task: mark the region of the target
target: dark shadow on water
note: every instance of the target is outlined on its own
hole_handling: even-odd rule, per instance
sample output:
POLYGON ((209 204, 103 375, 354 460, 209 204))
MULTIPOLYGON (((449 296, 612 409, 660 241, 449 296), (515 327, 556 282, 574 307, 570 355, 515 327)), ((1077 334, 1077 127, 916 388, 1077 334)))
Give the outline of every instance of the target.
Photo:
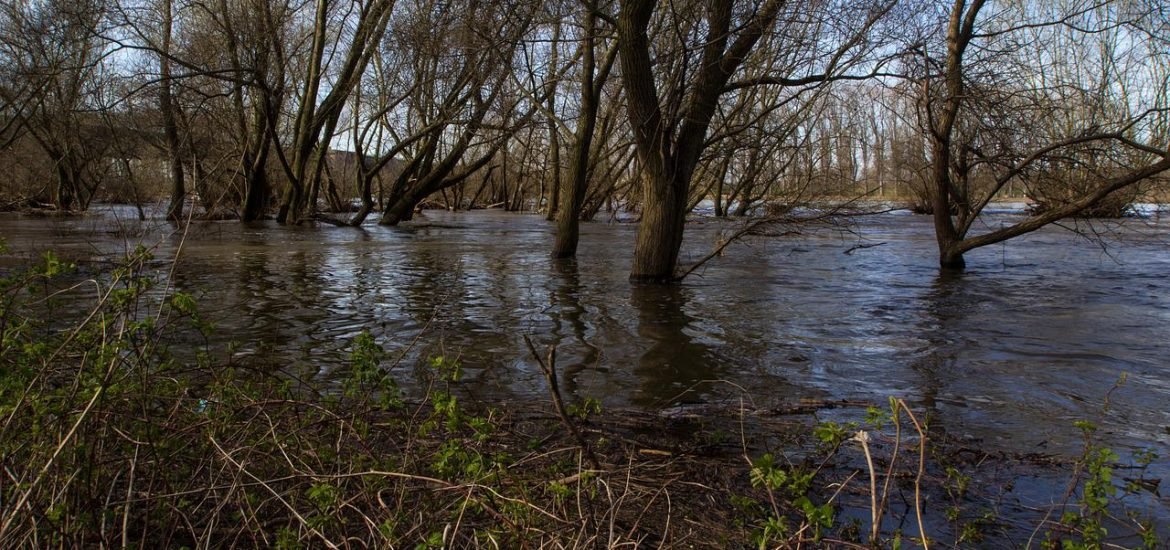
POLYGON ((631 290, 631 302, 638 314, 637 334, 649 347, 642 354, 634 371, 642 387, 632 399, 636 404, 644 406, 668 406, 676 404, 701 403, 711 386, 710 382, 722 376, 722 360, 711 346, 696 339, 692 327, 699 320, 686 311, 691 291, 685 287, 677 285, 632 285, 631 290))
POLYGON ((955 331, 954 322, 956 316, 961 316, 965 307, 960 289, 962 274, 954 270, 941 270, 921 299, 922 317, 919 334, 926 344, 909 366, 918 374, 918 390, 916 398, 921 406, 937 417, 937 402, 943 389, 945 374, 957 364, 956 338, 962 338, 955 331))
POLYGON ((586 370, 599 368, 601 350, 588 339, 590 328, 587 317, 587 312, 580 299, 583 292, 577 261, 573 259, 552 261, 552 276, 554 281, 550 299, 553 324, 550 333, 553 343, 559 350, 559 376, 563 391, 568 395, 577 395, 579 388, 579 378, 586 370))

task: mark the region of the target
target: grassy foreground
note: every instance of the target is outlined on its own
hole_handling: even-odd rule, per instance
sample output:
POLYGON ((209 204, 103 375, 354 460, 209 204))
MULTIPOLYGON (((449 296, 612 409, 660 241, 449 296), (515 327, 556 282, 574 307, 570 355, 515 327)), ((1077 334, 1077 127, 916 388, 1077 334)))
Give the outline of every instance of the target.
POLYGON ((1161 536, 1141 510, 1127 510, 1127 498, 1158 488, 1141 475, 1154 456, 1139 456, 1121 480, 1117 455, 1093 442, 1094 426, 1084 423, 1084 456, 1064 463, 1050 457, 1010 457, 974 451, 931 430, 926 419, 898 399, 883 404, 811 403, 766 412, 746 405, 670 412, 603 411, 593 399, 567 404, 557 389, 555 352, 528 348, 544 370, 550 391, 547 403, 520 405, 474 401, 462 390, 459 362, 440 357, 431 359, 420 391, 402 392, 395 380, 399 365, 366 333, 355 338, 343 376, 323 384, 237 362, 205 342, 214 327, 200 317, 196 301, 148 276, 149 252, 139 249, 119 266, 83 275, 50 254, 27 269, 0 275, 0 547, 275 548, 785 548, 1032 547, 1041 548, 1158 547, 1161 536), (1025 471, 1058 472, 1066 485, 1045 510, 1014 506, 1002 499, 1025 471), (834 421, 816 420, 832 408, 834 421))

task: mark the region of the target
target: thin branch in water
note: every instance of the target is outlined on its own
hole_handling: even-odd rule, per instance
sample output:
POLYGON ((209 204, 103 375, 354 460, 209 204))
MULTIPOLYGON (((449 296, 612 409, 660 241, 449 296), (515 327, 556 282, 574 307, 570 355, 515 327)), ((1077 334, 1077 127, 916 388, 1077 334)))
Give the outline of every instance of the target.
POLYGON ((569 416, 566 411, 560 391, 555 368, 555 346, 550 346, 547 355, 547 359, 542 359, 528 335, 524 335, 524 341, 529 351, 538 363, 548 383, 551 397, 556 411, 562 422, 579 445, 586 459, 592 468, 600 470, 600 464, 576 425, 569 416))
POLYGON ((856 245, 842 252, 847 255, 852 255, 854 251, 861 250, 881 246, 887 244, 886 242, 881 242, 879 243, 865 243, 856 245))

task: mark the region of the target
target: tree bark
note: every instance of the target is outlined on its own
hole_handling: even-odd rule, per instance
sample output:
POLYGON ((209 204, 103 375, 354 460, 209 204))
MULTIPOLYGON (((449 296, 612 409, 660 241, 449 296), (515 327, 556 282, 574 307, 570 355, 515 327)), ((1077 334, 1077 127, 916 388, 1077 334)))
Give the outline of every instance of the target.
POLYGON ((627 99, 627 110, 642 170, 643 219, 638 229, 630 278, 633 282, 664 283, 676 280, 675 271, 683 237, 691 180, 703 150, 709 125, 715 113, 718 100, 729 80, 776 17, 783 2, 779 0, 767 0, 739 29, 735 41, 730 43, 733 0, 708 0, 706 18, 707 31, 693 81, 681 83, 665 97, 687 97, 686 103, 680 110, 663 112, 655 82, 648 29, 656 4, 655 0, 627 0, 622 2, 618 19, 618 34, 621 44, 620 57, 627 99))
POLYGON ((172 93, 171 51, 173 20, 173 0, 163 0, 162 52, 159 57, 160 63, 160 106, 163 122, 171 181, 171 195, 166 215, 169 220, 178 221, 182 220, 186 194, 181 140, 179 135, 176 111, 177 106, 172 93))
POLYGON ((552 257, 560 259, 574 257, 579 246, 581 214, 589 180, 590 158, 599 109, 601 89, 615 60, 613 49, 605 61, 600 74, 595 80, 596 69, 595 50, 597 39, 596 14, 597 6, 595 2, 585 2, 583 8, 583 18, 584 28, 581 76, 581 103, 572 155, 572 178, 563 182, 565 188, 560 192, 561 204, 558 210, 558 226, 552 257))

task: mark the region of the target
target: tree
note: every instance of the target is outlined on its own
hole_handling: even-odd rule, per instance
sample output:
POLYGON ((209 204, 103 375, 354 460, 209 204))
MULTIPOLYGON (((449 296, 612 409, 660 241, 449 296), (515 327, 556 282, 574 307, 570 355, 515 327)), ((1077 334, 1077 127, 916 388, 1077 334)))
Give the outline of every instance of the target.
POLYGON ((248 222, 261 219, 268 209, 272 192, 268 171, 270 155, 277 144, 275 138, 280 115, 285 104, 288 85, 288 30, 294 9, 288 3, 280 4, 272 0, 238 1, 218 0, 215 6, 203 6, 205 21, 212 26, 211 38, 221 49, 217 54, 226 56, 226 60, 217 57, 214 62, 226 61, 226 71, 212 71, 219 82, 227 85, 226 95, 230 98, 229 117, 231 121, 231 134, 237 143, 237 173, 243 184, 241 221, 248 222))
POLYGON ((100 0, 71 1, 51 0, 32 3, 5 3, 1 13, 6 82, 0 88, 3 92, 5 116, 13 117, 3 123, 4 130, 14 139, 13 129, 20 128, 36 143, 52 166, 56 180, 50 188, 50 199, 60 210, 85 209, 94 197, 100 180, 94 170, 108 142, 100 136, 100 120, 89 111, 96 111, 93 99, 104 87, 102 80, 107 76, 105 62, 108 44, 97 33, 107 24, 108 6, 100 0))
MULTIPOLYGON (((370 0, 345 8, 350 10, 357 9, 358 15, 348 38, 347 50, 324 98, 318 102, 323 80, 322 67, 328 43, 333 44, 334 50, 341 48, 341 36, 330 41, 329 28, 336 18, 347 19, 345 15, 339 16, 333 12, 342 5, 334 0, 317 0, 312 36, 312 44, 307 61, 307 73, 304 78, 297 115, 293 126, 292 157, 289 172, 289 188, 277 217, 279 223, 296 223, 315 213, 321 174, 324 167, 324 159, 343 108, 377 50, 393 12, 394 0, 370 0), (316 169, 310 177, 307 170, 316 147, 316 169)), ((331 50, 330 59, 338 53, 331 50)))
MULTIPOLYGON (((1044 132, 1042 120, 1078 106, 1068 100, 1079 96, 1098 101, 1108 98, 1114 83, 1096 71, 1058 78, 1056 65, 1041 63, 1055 52, 1047 51, 1026 63, 1011 55, 1045 43, 1036 33, 1074 32, 1083 40, 1092 40, 1108 30, 1140 26, 1155 10, 1135 11, 1131 3, 1070 1, 1047 6, 1025 3, 984 18, 985 0, 953 0, 945 27, 944 56, 939 60, 926 55, 922 79, 922 113, 930 138, 933 216, 941 268, 962 270, 966 251, 1017 237, 1086 210, 1112 194, 1170 169, 1170 137, 1150 123, 1169 106, 1157 103, 1158 94, 1126 93, 1123 104, 1105 109, 1089 109, 1056 131, 1044 132), (1095 183, 1066 202, 1020 222, 975 236, 969 234, 982 209, 1011 181, 1027 181, 1070 165, 1094 175, 1095 183), (1096 165, 1103 155, 1108 156, 1107 166, 1096 165)), ((1112 52, 1084 63, 1102 63, 1101 67, 1124 62, 1112 52)), ((1166 52, 1148 51, 1140 55, 1164 56, 1166 52)))
MULTIPOLYGON (((546 109, 546 116, 548 139, 547 167, 549 187, 549 196, 546 215, 546 219, 550 221, 555 220, 560 201, 562 163, 561 152, 560 127, 562 123, 558 117, 557 108, 557 102, 559 79, 555 78, 547 78, 548 95, 546 109)), ((554 17, 554 21, 550 45, 550 55, 547 73, 551 73, 558 70, 560 55, 562 28, 562 19, 557 13, 554 17)))
POLYGON ((616 58, 616 44, 609 49, 598 69, 595 57, 598 44, 598 32, 597 23, 600 7, 596 1, 582 0, 581 20, 583 24, 581 49, 580 102, 576 129, 571 151, 569 178, 563 178, 558 184, 563 188, 559 194, 561 202, 557 211, 557 232, 552 254, 553 258, 567 258, 575 256, 579 241, 581 215, 589 180, 590 156, 593 151, 593 143, 602 91, 616 58))
POLYGON ((626 0, 621 3, 617 26, 621 43, 620 58, 628 112, 641 165, 643 214, 636 241, 631 280, 637 282, 668 282, 673 281, 683 235, 691 179, 703 148, 709 124, 716 111, 716 103, 728 82, 763 34, 771 27, 783 4, 781 0, 769 0, 737 21, 733 32, 733 0, 709 0, 702 15, 703 23, 689 32, 702 34, 699 63, 693 67, 694 77, 687 78, 692 63, 683 62, 673 86, 660 95, 656 83, 659 79, 651 55, 649 28, 657 3, 652 0, 626 0), (671 105, 677 98, 683 98, 681 108, 671 105), (663 96, 672 103, 662 104, 663 96), (705 25, 706 33, 698 30, 705 25))
POLYGON ((837 6, 832 10, 779 0, 740 3, 733 0, 710 0, 697 4, 676 5, 659 15, 657 38, 665 43, 653 44, 649 32, 656 10, 653 0, 623 0, 617 22, 621 50, 620 57, 629 120, 634 133, 642 179, 642 220, 636 241, 631 281, 658 283, 673 281, 684 230, 692 179, 708 142, 707 134, 723 93, 755 86, 776 86, 798 90, 839 80, 865 78, 879 71, 883 64, 868 57, 878 49, 868 39, 869 33, 893 9, 895 1, 873 2, 837 6), (750 58, 758 70, 732 81, 764 37, 769 37, 771 51, 782 55, 750 58), (853 68, 868 69, 864 74, 846 74, 853 68))
POLYGON ((526 3, 486 3, 468 0, 459 10, 449 6, 442 9, 427 1, 405 15, 393 29, 394 50, 390 61, 409 78, 401 79, 407 90, 403 104, 387 114, 396 143, 392 150, 405 156, 402 170, 390 187, 379 223, 392 226, 411 219, 417 206, 430 195, 459 184, 488 165, 515 133, 529 122, 545 99, 541 96, 526 101, 513 71, 515 53, 523 37, 530 31, 537 7, 526 3))
POLYGON ((186 193, 183 162, 183 149, 178 127, 178 105, 174 98, 171 64, 174 15, 174 0, 160 0, 162 10, 162 47, 159 55, 160 75, 159 108, 162 116, 169 173, 171 178, 172 190, 166 215, 168 219, 178 221, 182 219, 186 193))

